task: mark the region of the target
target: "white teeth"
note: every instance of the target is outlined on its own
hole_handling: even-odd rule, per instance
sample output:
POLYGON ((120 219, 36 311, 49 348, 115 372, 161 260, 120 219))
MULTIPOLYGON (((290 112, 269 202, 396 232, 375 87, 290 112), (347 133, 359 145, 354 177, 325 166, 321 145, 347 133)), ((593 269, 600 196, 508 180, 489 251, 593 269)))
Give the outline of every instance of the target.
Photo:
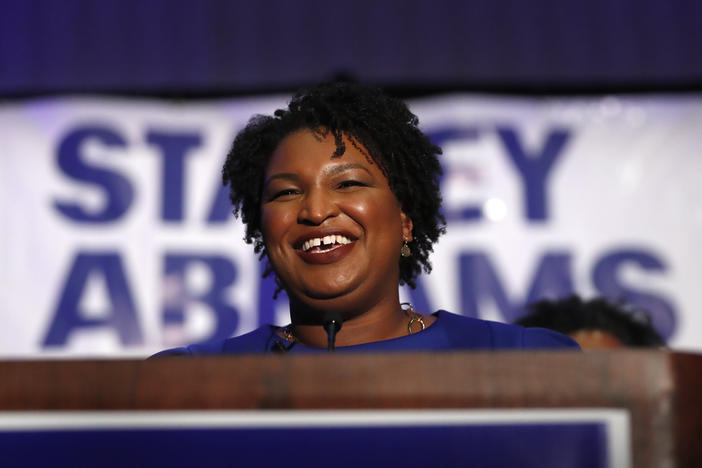
POLYGON ((338 244, 343 245, 351 243, 352 241, 346 237, 341 235, 330 235, 322 237, 309 239, 302 244, 301 249, 303 251, 307 251, 314 247, 318 247, 322 245, 329 245, 338 244))

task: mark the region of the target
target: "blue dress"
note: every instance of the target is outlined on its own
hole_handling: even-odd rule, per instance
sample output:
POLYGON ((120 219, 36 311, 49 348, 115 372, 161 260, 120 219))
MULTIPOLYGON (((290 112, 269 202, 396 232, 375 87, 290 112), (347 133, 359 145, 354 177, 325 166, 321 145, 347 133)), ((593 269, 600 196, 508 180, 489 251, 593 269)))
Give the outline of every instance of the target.
MULTIPOLYGON (((440 310, 433 314, 436 318, 435 322, 424 330, 406 336, 380 341, 336 348, 336 352, 437 351, 524 349, 580 349, 577 343, 570 338, 554 331, 540 328, 530 328, 467 317, 440 310)), ((181 355, 194 355, 258 354, 272 352, 305 353, 326 352, 326 349, 309 347, 299 343, 293 343, 278 336, 277 331, 281 328, 273 325, 264 325, 246 334, 216 342, 171 349, 159 353, 154 356, 181 355)))

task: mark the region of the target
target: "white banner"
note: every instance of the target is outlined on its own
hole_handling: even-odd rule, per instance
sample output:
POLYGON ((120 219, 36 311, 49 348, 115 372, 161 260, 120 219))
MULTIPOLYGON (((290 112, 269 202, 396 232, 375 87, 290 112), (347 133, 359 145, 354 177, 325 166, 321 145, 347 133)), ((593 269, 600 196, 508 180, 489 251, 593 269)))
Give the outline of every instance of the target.
MULTIPOLYGON (((36 100, 0 106, 0 320, 0 358, 51 355, 90 356, 139 356, 172 346, 243 333, 263 323, 287 323, 286 300, 272 301, 272 281, 260 279, 261 270, 250 246, 243 242, 243 227, 232 216, 227 194, 220 182, 221 163, 235 134, 254 113, 269 113, 285 104, 285 96, 178 104, 158 101, 90 98, 36 100)), ((443 149, 445 209, 450 228, 434 250, 432 275, 423 276, 417 290, 402 292, 423 313, 441 308, 468 315, 511 322, 520 315, 525 302, 577 292, 586 297, 604 295, 648 310, 657 329, 675 349, 702 350, 702 320, 696 312, 702 298, 702 253, 696 242, 702 234, 702 159, 697 155, 702 139, 702 96, 686 96, 524 99, 457 95, 410 102, 424 129, 443 149)))

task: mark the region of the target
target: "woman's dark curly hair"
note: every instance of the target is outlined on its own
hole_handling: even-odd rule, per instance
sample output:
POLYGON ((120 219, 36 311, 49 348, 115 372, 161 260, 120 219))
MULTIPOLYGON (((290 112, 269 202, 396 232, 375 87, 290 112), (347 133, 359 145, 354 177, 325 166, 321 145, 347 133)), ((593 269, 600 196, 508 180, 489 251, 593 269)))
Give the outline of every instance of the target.
MULTIPOLYGON (((222 170, 224 185, 229 185, 234 214, 241 217, 246 226, 245 242, 253 244, 262 261, 266 255, 261 230, 262 185, 269 158, 282 140, 299 129, 311 129, 321 138, 331 133, 336 144, 335 158, 345 153, 344 135, 365 155, 376 162, 388 180, 390 188, 413 223, 412 255, 400 259, 400 284, 406 283, 414 289, 416 276, 423 270, 430 272, 431 266, 428 257, 433 245, 445 231, 445 219, 440 211, 441 200, 439 178, 442 172, 437 156, 441 151, 418 128, 418 119, 403 102, 387 95, 378 89, 350 83, 324 84, 296 93, 291 100, 287 109, 276 110, 273 116, 255 115, 236 137, 222 170)), ((263 276, 270 274, 271 268, 269 264, 263 276)))

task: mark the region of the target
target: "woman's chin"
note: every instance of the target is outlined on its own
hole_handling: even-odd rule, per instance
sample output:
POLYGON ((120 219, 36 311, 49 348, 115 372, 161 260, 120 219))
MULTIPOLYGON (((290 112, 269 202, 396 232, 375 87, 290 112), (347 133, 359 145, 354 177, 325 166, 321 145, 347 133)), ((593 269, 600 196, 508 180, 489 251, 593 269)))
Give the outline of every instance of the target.
POLYGON ((324 301, 328 300, 332 300, 343 297, 347 294, 347 290, 339 288, 340 289, 319 289, 309 290, 305 291, 304 296, 306 298, 317 301, 318 300, 324 301))
POLYGON ((301 299, 311 301, 318 305, 318 301, 322 301, 326 302, 333 301, 343 301, 347 296, 355 290, 357 285, 349 284, 350 283, 340 284, 339 283, 324 285, 316 284, 313 286, 304 288, 301 299))

